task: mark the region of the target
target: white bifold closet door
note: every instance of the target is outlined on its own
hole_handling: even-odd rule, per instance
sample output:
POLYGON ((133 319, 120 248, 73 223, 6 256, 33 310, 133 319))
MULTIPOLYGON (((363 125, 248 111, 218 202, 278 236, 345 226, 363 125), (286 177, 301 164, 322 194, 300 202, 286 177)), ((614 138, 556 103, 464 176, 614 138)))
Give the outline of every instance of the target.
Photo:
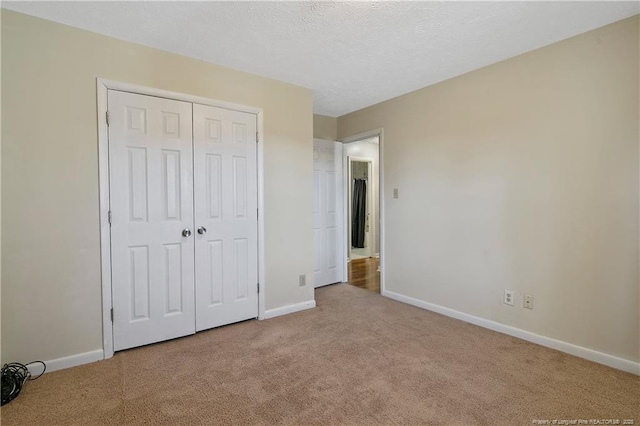
POLYGON ((256 116, 252 114, 195 104, 193 111, 194 132, 195 220, 197 231, 195 240, 196 254, 196 331, 257 317, 258 312, 257 287, 257 181, 256 158, 256 116))
POLYGON ((110 90, 108 94, 109 123, 109 145, 112 275, 114 351, 184 336, 205 329, 257 317, 257 224, 256 115, 148 96, 110 90))
POLYGON ((188 103, 116 91, 108 91, 108 103, 110 119, 109 136, 112 264, 112 291, 114 315, 114 351, 195 333, 194 245, 192 237, 183 236, 183 229, 193 229, 192 104, 188 103))

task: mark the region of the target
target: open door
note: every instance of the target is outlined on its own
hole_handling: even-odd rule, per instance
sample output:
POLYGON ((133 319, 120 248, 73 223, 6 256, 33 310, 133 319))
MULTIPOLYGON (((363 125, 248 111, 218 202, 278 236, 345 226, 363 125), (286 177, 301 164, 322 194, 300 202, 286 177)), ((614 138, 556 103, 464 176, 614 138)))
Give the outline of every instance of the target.
POLYGON ((318 287, 343 281, 343 221, 342 214, 343 210, 342 175, 343 171, 342 160, 342 144, 338 142, 314 139, 314 172, 313 221, 315 254, 314 261, 314 286, 318 287))

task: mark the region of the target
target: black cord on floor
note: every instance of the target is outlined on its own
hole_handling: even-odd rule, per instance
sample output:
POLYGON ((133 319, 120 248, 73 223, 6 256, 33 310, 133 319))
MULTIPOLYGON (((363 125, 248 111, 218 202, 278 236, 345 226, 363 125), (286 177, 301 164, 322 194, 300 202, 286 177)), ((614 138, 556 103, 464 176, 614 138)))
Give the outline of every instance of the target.
POLYGON ((7 404, 18 396, 24 384, 28 380, 34 380, 42 376, 46 370, 46 364, 41 361, 34 361, 27 364, 14 363, 4 364, 1 370, 1 405, 7 404), (38 364, 38 363, 43 365, 43 370, 39 375, 32 377, 28 367, 33 364, 38 364))

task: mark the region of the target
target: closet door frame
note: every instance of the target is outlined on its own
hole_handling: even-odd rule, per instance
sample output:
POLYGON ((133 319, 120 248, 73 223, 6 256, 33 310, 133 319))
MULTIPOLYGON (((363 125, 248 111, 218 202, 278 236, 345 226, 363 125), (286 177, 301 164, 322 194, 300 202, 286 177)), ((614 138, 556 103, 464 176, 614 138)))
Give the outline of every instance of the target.
POLYGON ((258 280, 259 284, 258 303, 258 320, 265 319, 265 293, 267 289, 265 279, 264 210, 264 161, 263 126, 263 109, 153 88, 105 79, 96 78, 97 96, 98 151, 99 159, 99 203, 101 282, 102 292, 103 358, 108 359, 114 355, 113 336, 112 307, 111 246, 111 237, 109 217, 110 211, 109 166, 108 113, 107 90, 114 90, 211 106, 248 113, 256 115, 257 121, 257 187, 258 217, 258 280))

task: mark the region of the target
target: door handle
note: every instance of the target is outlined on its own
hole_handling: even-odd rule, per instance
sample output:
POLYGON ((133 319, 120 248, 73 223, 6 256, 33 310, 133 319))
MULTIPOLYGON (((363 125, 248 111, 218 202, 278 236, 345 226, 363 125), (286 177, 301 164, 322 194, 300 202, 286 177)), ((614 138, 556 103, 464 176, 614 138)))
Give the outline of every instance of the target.
POLYGON ((205 227, 201 226, 197 229, 198 234, 202 235, 206 233, 207 231, 207 229, 205 227))
POLYGON ((192 233, 190 229, 186 228, 182 231, 182 235, 183 237, 187 237, 191 236, 192 233))

